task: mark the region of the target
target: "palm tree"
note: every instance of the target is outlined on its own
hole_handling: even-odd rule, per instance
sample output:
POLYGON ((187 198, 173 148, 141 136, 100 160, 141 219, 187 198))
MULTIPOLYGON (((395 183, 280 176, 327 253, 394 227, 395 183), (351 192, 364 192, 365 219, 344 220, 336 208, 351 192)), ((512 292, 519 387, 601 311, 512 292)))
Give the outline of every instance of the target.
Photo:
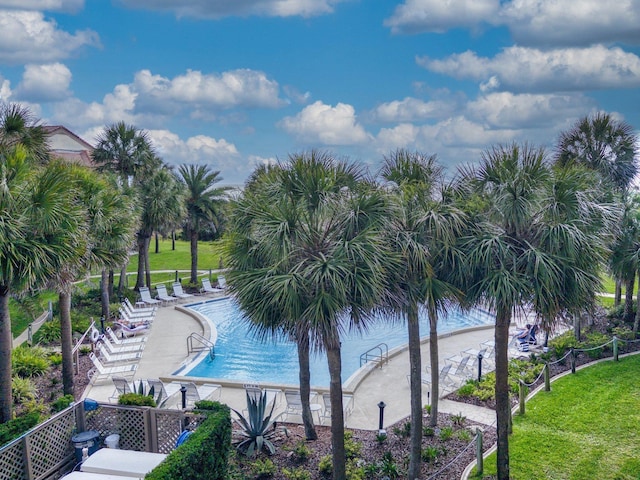
POLYGON ((496 347, 496 361, 497 467, 498 479, 507 480, 509 475, 508 427, 510 412, 508 381, 508 359, 509 327, 515 310, 529 305, 538 317, 552 323, 562 311, 574 312, 592 302, 599 285, 598 272, 604 258, 603 233, 616 220, 615 211, 598 203, 599 193, 585 172, 576 168, 551 170, 548 166, 543 149, 514 145, 495 147, 484 154, 479 165, 462 170, 459 181, 460 191, 471 211, 470 232, 460 243, 466 255, 465 291, 469 300, 484 303, 496 313, 495 341, 496 347))
POLYGON ((76 255, 76 237, 83 222, 80 212, 72 198, 73 190, 68 188, 71 183, 66 171, 57 164, 38 166, 36 160, 29 157, 25 148, 19 142, 10 149, 3 149, 0 153, 0 182, 3 186, 0 204, 3 220, 0 227, 0 424, 12 419, 11 364, 12 335, 8 306, 8 300, 12 292, 19 292, 37 283, 45 281, 76 255))
POLYGON ((182 165, 179 168, 179 179, 185 186, 186 196, 185 196, 187 220, 186 225, 186 231, 190 238, 191 258, 191 273, 190 284, 197 284, 198 280, 197 274, 198 270, 198 242, 200 230, 204 223, 208 223, 216 228, 216 218, 222 206, 226 200, 226 193, 230 187, 222 187, 214 188, 215 184, 222 180, 219 171, 210 171, 208 166, 182 165))
MULTIPOLYGON (((311 348, 324 350, 327 355, 330 378, 332 450, 334 479, 346 479, 340 348, 340 335, 347 328, 366 330, 372 309, 378 304, 386 288, 385 264, 390 257, 381 233, 386 211, 385 196, 364 178, 363 172, 352 165, 333 159, 328 153, 314 152, 290 156, 288 162, 253 178, 250 185, 265 193, 249 210, 234 211, 231 224, 232 249, 238 249, 232 257, 229 283, 242 307, 249 315, 263 304, 265 309, 276 314, 271 318, 276 321, 281 313, 283 328, 290 332, 308 332, 311 348), (261 268, 256 268, 253 262, 260 262, 261 268)), ((263 315, 265 323, 272 320, 263 315)))
POLYGON ((8 104, 4 103, 0 105, 0 149, 10 152, 17 144, 21 144, 38 163, 44 163, 49 160, 49 147, 47 141, 47 135, 45 129, 28 108, 19 104, 12 103, 8 104))
POLYGON ((460 292, 443 279, 443 272, 439 270, 444 264, 442 253, 455 244, 455 237, 462 229, 463 214, 443 201, 442 195, 436 195, 441 184, 443 170, 437 163, 435 156, 426 156, 420 153, 397 150, 384 160, 381 175, 388 184, 393 209, 388 230, 389 240, 401 260, 392 284, 398 291, 389 296, 393 309, 407 320, 410 370, 411 406, 411 448, 408 478, 418 478, 420 474, 422 429, 422 396, 420 336, 418 312, 421 305, 426 306, 430 322, 431 407, 430 424, 434 427, 437 422, 439 393, 438 376, 439 369, 437 328, 438 314, 447 298, 459 296, 460 292))

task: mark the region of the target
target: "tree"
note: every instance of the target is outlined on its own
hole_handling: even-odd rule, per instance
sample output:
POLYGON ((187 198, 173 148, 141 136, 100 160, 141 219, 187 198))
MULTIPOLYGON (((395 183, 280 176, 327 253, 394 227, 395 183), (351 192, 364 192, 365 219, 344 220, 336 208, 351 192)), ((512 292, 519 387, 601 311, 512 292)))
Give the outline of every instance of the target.
POLYGON ((69 178, 65 169, 56 164, 40 166, 37 160, 30 156, 22 144, 18 143, 0 152, 0 182, 3 186, 0 196, 0 209, 3 219, 0 223, 0 424, 12 419, 11 362, 12 334, 8 306, 9 296, 48 279, 76 255, 76 244, 74 240, 83 221, 79 210, 73 201, 69 178))
POLYGON ((220 211, 221 207, 226 201, 226 193, 230 187, 222 187, 214 188, 215 184, 222 180, 219 171, 210 171, 208 166, 182 165, 179 168, 179 180, 185 185, 186 223, 186 231, 190 238, 191 258, 191 272, 190 283, 198 284, 198 241, 201 228, 206 223, 216 228, 216 218, 220 211))
POLYGON ((422 392, 419 308, 425 305, 429 316, 430 326, 431 404, 430 422, 433 427, 437 424, 439 389, 438 374, 439 370, 437 329, 438 313, 444 306, 447 299, 461 295, 460 291, 445 281, 442 268, 446 263, 445 252, 455 244, 456 236, 462 231, 463 213, 443 201, 442 195, 438 195, 443 173, 434 156, 426 156, 420 153, 397 150, 384 159, 381 175, 388 184, 387 189, 391 194, 392 213, 387 231, 389 241, 400 260, 391 285, 396 291, 389 295, 392 309, 405 318, 407 323, 410 367, 411 407, 411 448, 408 478, 419 478, 421 466, 422 416, 422 392))
POLYGON ((236 213, 232 216, 231 237, 238 246, 244 242, 246 255, 234 255, 229 276, 229 284, 241 305, 267 303, 266 310, 284 314, 284 321, 308 333, 312 348, 325 350, 327 356, 330 378, 332 450, 334 479, 346 479, 340 347, 340 334, 347 328, 366 330, 373 309, 377 306, 387 286, 385 265, 391 256, 382 239, 382 230, 386 213, 385 195, 369 182, 365 182, 363 172, 351 164, 333 159, 328 153, 314 152, 290 156, 288 162, 274 168, 273 174, 254 179, 273 204, 242 218, 236 213), (261 276, 263 289, 247 287, 247 281, 261 276), (260 258, 264 269, 253 269, 254 258, 260 258), (236 221, 245 222, 238 230, 236 221))
POLYGON ((469 207, 469 233, 462 238, 460 244, 466 256, 464 277, 466 294, 470 301, 482 302, 496 313, 495 341, 496 359, 497 471, 499 480, 509 479, 508 429, 510 412, 508 381, 508 359, 509 327, 514 311, 528 306, 540 318, 552 323, 562 312, 576 312, 592 302, 599 285, 599 269, 604 259, 603 235, 617 218, 617 211, 599 203, 600 195, 591 175, 580 169, 550 169, 543 150, 514 144, 495 147, 484 154, 479 165, 462 170, 459 178, 460 196, 469 207))
POLYGON ((4 103, 0 105, 0 150, 10 153, 16 145, 20 145, 27 150, 37 163, 46 163, 49 159, 49 147, 47 141, 47 134, 44 128, 28 108, 22 105, 13 103, 7 104, 4 103))

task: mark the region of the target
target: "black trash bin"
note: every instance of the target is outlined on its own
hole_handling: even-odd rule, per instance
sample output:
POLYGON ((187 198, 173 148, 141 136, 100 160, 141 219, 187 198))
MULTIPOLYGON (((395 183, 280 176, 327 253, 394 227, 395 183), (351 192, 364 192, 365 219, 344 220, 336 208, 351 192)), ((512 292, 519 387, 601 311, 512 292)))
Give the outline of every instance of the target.
POLYGON ((94 430, 90 430, 88 431, 82 432, 75 435, 71 439, 75 449, 75 453, 76 459, 78 463, 82 461, 83 452, 83 448, 88 448, 88 455, 90 455, 97 451, 99 447, 99 432, 94 430))

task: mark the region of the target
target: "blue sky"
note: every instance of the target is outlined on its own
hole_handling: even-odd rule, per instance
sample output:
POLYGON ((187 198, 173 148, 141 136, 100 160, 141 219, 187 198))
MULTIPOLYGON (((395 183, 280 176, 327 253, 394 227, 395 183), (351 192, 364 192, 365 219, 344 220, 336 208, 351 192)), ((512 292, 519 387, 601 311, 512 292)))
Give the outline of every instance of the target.
POLYGON ((484 150, 496 143, 523 141, 552 148, 559 134, 585 115, 604 110, 640 129, 640 0, 508 0, 0 0, 0 98, 5 102, 24 102, 47 125, 64 125, 91 143, 106 126, 122 120, 148 132, 160 156, 169 164, 197 163, 211 165, 230 184, 242 184, 257 165, 286 158, 290 154, 319 147, 377 169, 383 156, 400 147, 436 155, 451 172, 459 164, 477 161, 484 150))

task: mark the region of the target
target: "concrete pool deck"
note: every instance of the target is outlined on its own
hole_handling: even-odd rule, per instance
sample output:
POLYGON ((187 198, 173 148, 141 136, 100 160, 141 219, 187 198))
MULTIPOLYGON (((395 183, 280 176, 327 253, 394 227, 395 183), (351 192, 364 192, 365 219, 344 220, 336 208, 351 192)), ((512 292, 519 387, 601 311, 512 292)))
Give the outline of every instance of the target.
MULTIPOLYGON (((158 309, 134 379, 159 378, 166 382, 188 379, 197 383, 218 383, 222 385, 220 401, 239 411, 247 408, 243 382, 224 382, 193 377, 178 377, 171 374, 194 358, 187 355, 187 338, 193 331, 209 338, 208 326, 199 321, 196 316, 187 313, 180 307, 169 306, 158 309)), ((408 351, 404 349, 398 353, 390 352, 390 360, 380 368, 372 368, 364 378, 343 379, 346 391, 353 391, 353 409, 347 420, 347 427, 374 430, 378 430, 379 409, 377 405, 381 401, 385 402, 384 421, 385 428, 409 416, 410 410, 410 394, 407 376, 409 369, 408 351)), ((472 348, 478 349, 481 343, 493 339, 493 326, 469 328, 459 333, 441 335, 439 341, 439 354, 441 366, 446 358, 457 355, 464 350, 472 348)), ((488 425, 495 425, 495 412, 482 407, 441 399, 439 405, 440 412, 463 415, 471 420, 488 425)), ((87 386, 82 398, 90 398, 102 402, 108 402, 115 390, 111 380, 87 386)), ((422 343, 422 365, 427 365, 429 361, 429 346, 427 341, 422 343)), ((280 395, 274 414, 282 413, 286 405, 284 395, 280 395)), ((427 404, 428 386, 423 386, 423 404, 427 404)), ((297 422, 300 417, 290 416, 282 420, 297 422)), ((202 301, 211 300, 214 296, 200 297, 202 301)), ((311 399, 312 402, 322 403, 321 399, 311 399)), ((285 388, 279 385, 272 385, 277 388, 285 388)), ((363 352, 352 352, 357 355, 363 352)))

